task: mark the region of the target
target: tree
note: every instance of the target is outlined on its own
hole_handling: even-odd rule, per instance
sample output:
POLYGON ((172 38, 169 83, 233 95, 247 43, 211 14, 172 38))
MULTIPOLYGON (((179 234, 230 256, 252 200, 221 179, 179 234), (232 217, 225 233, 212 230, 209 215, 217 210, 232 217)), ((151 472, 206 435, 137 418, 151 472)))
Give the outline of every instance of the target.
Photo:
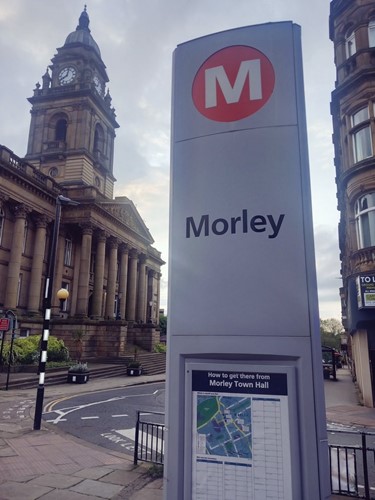
POLYGON ((162 314, 160 314, 159 321, 160 331, 161 335, 166 335, 167 329, 167 316, 165 316, 162 314))
POLYGON ((342 325, 340 321, 334 318, 327 319, 320 319, 320 325, 321 343, 322 345, 334 348, 340 350, 341 343, 341 339, 340 335, 344 330, 342 325))

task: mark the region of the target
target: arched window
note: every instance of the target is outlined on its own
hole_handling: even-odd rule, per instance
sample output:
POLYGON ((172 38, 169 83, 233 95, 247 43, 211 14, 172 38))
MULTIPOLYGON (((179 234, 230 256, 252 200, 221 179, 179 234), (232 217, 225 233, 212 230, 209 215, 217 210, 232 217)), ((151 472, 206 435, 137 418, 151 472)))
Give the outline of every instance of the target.
POLYGON ((58 141, 66 141, 67 127, 67 120, 65 119, 59 119, 56 124, 55 133, 55 140, 58 141))
POLYGON ((356 50, 356 46, 355 31, 349 31, 346 36, 345 39, 345 43, 346 57, 348 58, 355 54, 356 50))
POLYGON ((99 152, 103 153, 104 151, 104 132, 102 126, 98 123, 95 128, 94 137, 94 153, 99 152))
POLYGON ((359 249, 368 247, 375 246, 375 192, 372 192, 360 197, 355 204, 355 213, 358 247, 359 249))
POLYGON ((370 47, 375 47, 375 19, 374 19, 370 21, 368 27, 369 46, 370 47))
POLYGON ((1 247, 5 222, 5 214, 2 208, 0 208, 0 245, 1 247))

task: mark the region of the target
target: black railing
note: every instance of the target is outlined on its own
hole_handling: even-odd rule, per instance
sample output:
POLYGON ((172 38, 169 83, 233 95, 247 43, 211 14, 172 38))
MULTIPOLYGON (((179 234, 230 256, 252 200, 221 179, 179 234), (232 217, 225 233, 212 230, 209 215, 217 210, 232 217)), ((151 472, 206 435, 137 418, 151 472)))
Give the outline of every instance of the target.
MULTIPOLYGON (((375 500, 375 432, 361 432, 357 431, 329 430, 329 455, 330 471, 331 493, 339 495, 370 500, 375 500), (344 444, 347 436, 351 436, 350 441, 355 441, 355 444, 344 444), (368 440, 373 440, 372 446, 369 446, 368 440)), ((134 458, 134 465, 140 461, 163 465, 164 457, 164 423, 158 423, 150 421, 152 417, 163 420, 165 413, 157 412, 151 412, 143 413, 138 410, 136 424, 134 458)))
POLYGON ((162 465, 164 460, 164 432, 165 428, 164 423, 158 423, 150 421, 151 417, 156 418, 157 415, 160 419, 164 420, 164 413, 158 412, 151 412, 143 413, 139 411, 137 413, 137 418, 135 436, 134 459, 134 464, 137 465, 138 461, 149 462, 162 465))
POLYGON ((363 498, 367 500, 375 499, 375 432, 343 431, 339 430, 330 435, 329 451, 331 488, 332 493, 357 498, 363 498), (346 436, 351 436, 351 441, 357 441, 355 444, 333 443, 333 436, 340 438, 335 441, 345 441, 346 436), (372 439, 372 446, 368 445, 368 439, 372 439))

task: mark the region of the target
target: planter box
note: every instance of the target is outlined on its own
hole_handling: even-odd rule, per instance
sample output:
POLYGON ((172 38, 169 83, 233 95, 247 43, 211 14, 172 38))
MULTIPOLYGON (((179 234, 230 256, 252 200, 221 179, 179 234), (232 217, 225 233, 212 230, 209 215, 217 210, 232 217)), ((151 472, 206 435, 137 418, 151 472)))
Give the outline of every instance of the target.
POLYGON ((140 376, 142 373, 142 369, 141 367, 137 368, 129 368, 128 366, 127 371, 127 375, 130 376, 140 376))
POLYGON ((74 383, 81 384, 86 383, 88 382, 90 373, 88 372, 82 373, 81 371, 80 373, 68 372, 67 377, 67 382, 70 383, 74 383))

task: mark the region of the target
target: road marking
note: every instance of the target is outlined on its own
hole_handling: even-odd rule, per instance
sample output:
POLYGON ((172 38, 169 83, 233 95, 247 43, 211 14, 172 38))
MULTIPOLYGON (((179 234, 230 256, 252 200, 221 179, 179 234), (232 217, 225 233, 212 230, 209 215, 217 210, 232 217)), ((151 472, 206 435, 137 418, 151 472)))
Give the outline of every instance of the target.
POLYGON ((74 399, 78 395, 63 398, 53 401, 44 407, 43 415, 50 413, 56 413, 57 417, 51 421, 55 424, 58 424, 64 417, 73 412, 81 410, 92 406, 99 405, 116 401, 123 401, 127 399, 144 397, 148 397, 154 394, 151 393, 144 394, 127 395, 115 397, 99 401, 73 406, 68 407, 60 409, 54 409, 55 405, 62 402, 70 399, 74 399))
POLYGON ((135 439, 135 428, 130 428, 132 429, 129 429, 113 430, 117 433, 127 438, 132 440, 134 443, 135 439))
POLYGON ((113 418, 124 417, 128 417, 128 414, 121 414, 117 415, 112 415, 113 418))
POLYGON ((113 430, 110 432, 102 433, 100 436, 121 447, 132 453, 134 452, 134 435, 132 440, 125 438, 117 435, 117 431, 113 430))
MULTIPOLYGON (((140 429, 139 434, 139 445, 142 445, 142 443, 146 443, 149 450, 159 451, 163 449, 164 445, 164 440, 160 439, 155 436, 150 436, 147 432, 143 432, 140 429)), ((126 429, 114 430, 119 434, 135 442, 135 428, 131 429, 126 429)))
POLYGON ((89 416, 87 417, 81 417, 81 420, 95 419, 99 419, 99 417, 97 416, 89 416))

